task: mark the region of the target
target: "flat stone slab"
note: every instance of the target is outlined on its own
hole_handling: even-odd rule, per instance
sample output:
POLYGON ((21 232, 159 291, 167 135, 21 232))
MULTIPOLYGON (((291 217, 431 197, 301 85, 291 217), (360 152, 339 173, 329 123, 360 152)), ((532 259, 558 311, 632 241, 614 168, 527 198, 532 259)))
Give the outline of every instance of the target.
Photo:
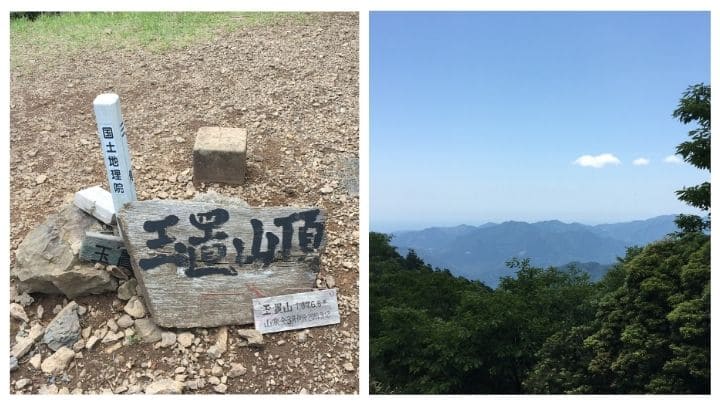
POLYGON ((253 298, 281 295, 311 290, 319 268, 319 256, 325 247, 325 211, 318 208, 276 207, 252 208, 243 203, 233 204, 229 202, 219 203, 163 200, 159 201, 137 201, 126 204, 117 216, 134 272, 154 322, 163 327, 210 327, 231 324, 253 323, 253 298))
POLYGON ((245 179, 246 153, 246 147, 247 133, 245 129, 237 128, 209 127, 201 127, 198 131, 193 150, 193 180, 194 184, 204 183, 218 183, 243 184, 245 179))

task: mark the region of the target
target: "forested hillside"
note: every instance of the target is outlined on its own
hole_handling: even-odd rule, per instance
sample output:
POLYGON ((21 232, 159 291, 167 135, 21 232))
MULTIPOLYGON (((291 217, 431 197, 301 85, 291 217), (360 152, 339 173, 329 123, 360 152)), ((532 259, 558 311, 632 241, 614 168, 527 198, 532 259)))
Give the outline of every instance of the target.
POLYGON ((709 235, 690 233, 652 244, 642 249, 632 249, 599 283, 592 283, 586 274, 575 271, 562 272, 554 268, 536 268, 527 260, 508 263, 517 276, 503 278, 495 291, 479 282, 452 276, 447 270, 431 269, 412 252, 405 257, 400 256, 384 234, 370 233, 370 325, 371 393, 708 393, 710 381, 709 363, 710 253, 709 235))

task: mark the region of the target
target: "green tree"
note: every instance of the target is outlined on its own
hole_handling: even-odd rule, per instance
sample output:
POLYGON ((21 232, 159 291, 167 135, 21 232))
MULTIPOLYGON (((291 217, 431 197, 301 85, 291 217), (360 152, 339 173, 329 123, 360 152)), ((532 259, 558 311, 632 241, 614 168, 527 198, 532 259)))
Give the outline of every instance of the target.
MULTIPOLYGON (((590 300, 595 311, 594 319, 582 325, 559 331, 545 341, 538 355, 539 359, 524 382, 526 390, 537 393, 653 393, 704 394, 710 391, 710 236, 701 232, 709 227, 709 213, 707 220, 691 215, 680 215, 676 221, 682 232, 642 248, 630 248, 620 261, 596 286, 597 300, 590 300)), ((689 132, 691 140, 678 145, 677 152, 688 162, 703 170, 710 170, 710 86, 701 85, 690 86, 673 115, 684 123, 697 122, 700 127, 689 132)), ((705 211, 710 210, 710 184, 706 183, 677 191, 679 199, 705 211)))
MULTIPOLYGON (((710 171, 711 152, 711 89, 709 85, 697 84, 689 87, 683 95, 677 108, 672 115, 686 125, 695 122, 699 126, 689 132, 690 140, 684 142, 677 146, 677 154, 681 155, 685 161, 700 169, 710 171)), ((704 211, 710 211, 710 182, 704 182, 698 185, 686 187, 676 192, 680 200, 704 211)), ((698 232, 710 227, 709 213, 708 219, 704 220, 698 216, 692 215, 679 215, 676 222, 682 232, 698 232)))

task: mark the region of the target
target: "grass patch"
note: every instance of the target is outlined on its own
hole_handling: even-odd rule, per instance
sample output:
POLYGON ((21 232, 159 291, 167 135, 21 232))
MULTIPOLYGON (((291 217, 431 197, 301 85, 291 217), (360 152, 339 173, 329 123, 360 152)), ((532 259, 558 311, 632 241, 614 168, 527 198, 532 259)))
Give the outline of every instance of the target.
POLYGON ((215 34, 220 34, 239 26, 270 24, 285 18, 294 18, 305 19, 304 15, 299 13, 214 13, 192 12, 67 12, 58 14, 43 14, 33 21, 25 18, 12 19, 10 23, 11 60, 13 66, 21 65, 31 55, 38 53, 67 54, 89 48, 110 50, 140 47, 155 52, 162 52, 187 46, 191 44, 208 40, 215 34))

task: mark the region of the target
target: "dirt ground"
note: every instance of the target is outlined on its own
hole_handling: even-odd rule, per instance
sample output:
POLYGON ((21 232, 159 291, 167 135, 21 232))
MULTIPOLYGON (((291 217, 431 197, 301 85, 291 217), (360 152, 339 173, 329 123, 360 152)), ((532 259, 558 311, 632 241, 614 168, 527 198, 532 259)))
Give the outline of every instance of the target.
MULTIPOLYGON (((107 355, 102 343, 73 360, 63 378, 52 378, 27 363, 32 354, 40 353, 43 359, 52 352, 39 342, 10 375, 10 393, 38 393, 53 385, 62 392, 86 393, 133 392, 133 387, 163 378, 174 378, 183 367, 189 380, 198 376, 206 378, 218 363, 225 371, 231 362, 244 364, 247 375, 227 379, 227 393, 358 393, 358 274, 359 212, 357 186, 359 125, 358 114, 358 18, 356 13, 337 14, 310 14, 302 18, 284 18, 265 26, 243 26, 204 43, 160 54, 142 50, 88 51, 59 57, 40 54, 24 55, 33 61, 32 65, 14 66, 11 71, 10 191, 11 205, 11 266, 15 266, 15 251, 25 235, 82 188, 98 185, 108 188, 92 107, 93 99, 100 93, 112 91, 120 95, 139 199, 190 199, 197 193, 210 190, 244 199, 252 206, 302 205, 323 207, 328 211, 327 246, 322 257, 320 279, 332 275, 338 288, 341 324, 309 329, 309 333, 291 331, 265 335, 266 346, 262 349, 237 346, 236 326, 229 327, 229 348, 219 363, 201 352, 197 357, 172 347, 156 349, 145 343, 129 344, 107 355), (248 130, 248 157, 245 186, 192 186, 192 149, 196 132, 200 126, 240 127, 248 130), (17 390, 15 382, 29 378, 30 383, 17 390)), ((115 293, 76 298, 77 303, 89 309, 81 319, 82 327, 98 328, 123 311, 115 293)), ((44 326, 54 317, 52 309, 65 298, 32 293, 35 302, 24 308, 31 320, 39 319, 44 326), (41 318, 36 317, 39 304, 45 309, 41 318)), ((190 329, 205 348, 213 343, 218 328, 190 329)), ((216 393, 211 383, 202 388, 185 389, 184 393, 216 393)), ((12 318, 9 332, 11 345, 21 323, 12 318)))

